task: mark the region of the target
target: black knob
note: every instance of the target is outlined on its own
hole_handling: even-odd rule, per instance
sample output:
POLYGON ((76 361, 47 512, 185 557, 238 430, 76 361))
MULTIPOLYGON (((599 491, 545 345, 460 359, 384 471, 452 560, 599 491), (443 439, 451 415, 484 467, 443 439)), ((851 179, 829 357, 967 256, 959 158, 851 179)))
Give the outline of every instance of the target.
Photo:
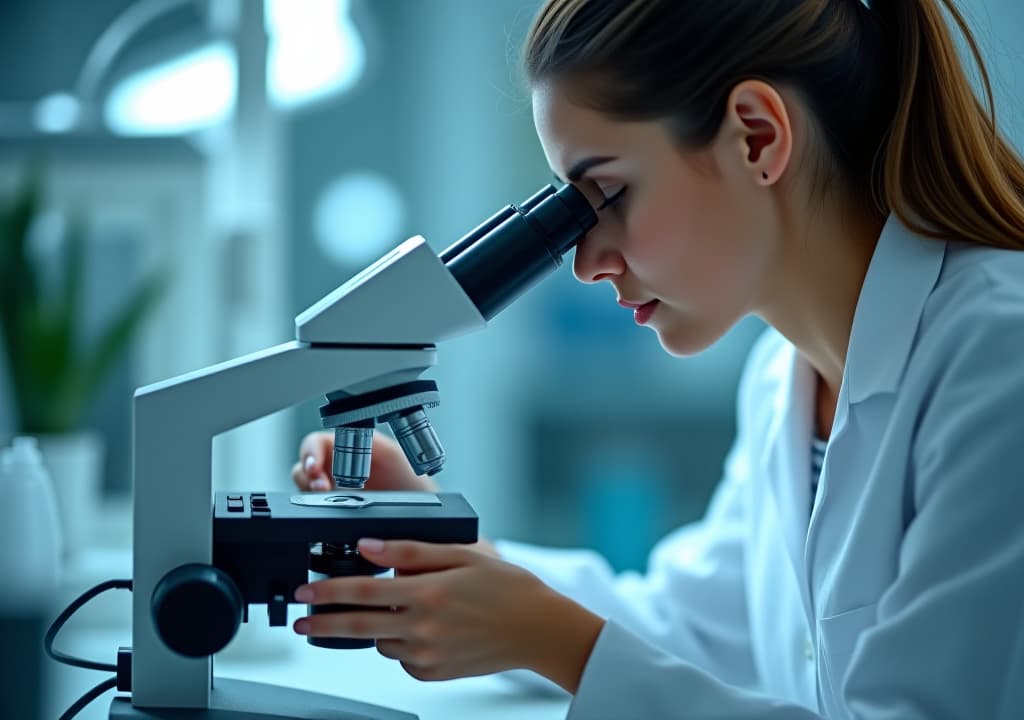
POLYGON ((234 636, 241 622, 243 599, 238 587, 227 574, 215 567, 203 564, 186 564, 171 570, 156 584, 151 601, 153 619, 158 635, 171 650, 188 657, 202 657, 211 655, 224 648, 234 636))

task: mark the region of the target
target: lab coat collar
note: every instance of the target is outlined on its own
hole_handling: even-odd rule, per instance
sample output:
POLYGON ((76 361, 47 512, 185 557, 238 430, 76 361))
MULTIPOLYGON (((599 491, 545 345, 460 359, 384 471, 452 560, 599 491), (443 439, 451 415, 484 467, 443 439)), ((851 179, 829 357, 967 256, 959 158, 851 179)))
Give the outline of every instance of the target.
MULTIPOLYGON (((856 404, 877 393, 895 391, 899 385, 925 304, 938 279, 945 253, 945 243, 916 235, 902 224, 895 215, 891 215, 884 227, 869 265, 855 311, 840 395, 849 404, 856 404)), ((773 402, 775 419, 769 430, 761 461, 767 462, 783 437, 801 449, 799 466, 809 456, 816 383, 814 371, 804 356, 787 342, 766 370, 766 377, 774 378, 777 389, 773 402)))
POLYGON ((945 255, 946 242, 920 236, 907 229, 893 213, 887 221, 880 236, 866 275, 856 308, 847 352, 844 379, 848 404, 856 404, 878 393, 893 392, 899 387, 926 302, 938 279, 945 255))
MULTIPOLYGON (((893 215, 886 222, 871 260, 856 308, 832 438, 842 432, 852 406, 876 394, 895 391, 899 386, 924 306, 939 276, 945 252, 945 243, 915 235, 893 215)), ((807 359, 787 342, 764 371, 777 389, 772 401, 774 420, 767 433, 761 461, 769 473, 787 549, 809 620, 813 613, 805 565, 810 501, 811 440, 814 424, 816 374, 807 359)))

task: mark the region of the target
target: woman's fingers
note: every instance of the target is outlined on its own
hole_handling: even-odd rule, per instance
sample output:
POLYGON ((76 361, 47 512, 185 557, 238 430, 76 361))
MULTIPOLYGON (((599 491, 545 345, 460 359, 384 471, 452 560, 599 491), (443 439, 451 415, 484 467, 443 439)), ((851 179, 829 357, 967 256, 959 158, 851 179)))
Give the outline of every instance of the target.
POLYGON ((351 576, 327 579, 301 586, 296 590, 295 598, 297 602, 315 605, 336 604, 356 605, 377 608, 402 608, 408 605, 411 599, 415 598, 418 590, 418 583, 415 578, 377 578, 370 576, 351 576))
POLYGON ((317 490, 322 491, 331 489, 330 466, 330 455, 332 450, 333 440, 328 432, 314 432, 306 435, 300 444, 299 453, 299 461, 293 466, 292 473, 293 482, 302 490, 317 490))
POLYGON ((295 462, 291 471, 291 475, 294 485, 301 490, 308 490, 308 479, 303 470, 300 462, 295 462))
POLYGON ((406 672, 414 678, 425 681, 450 679, 460 676, 456 673, 446 672, 440 663, 438 653, 427 644, 411 641, 395 639, 383 639, 377 641, 376 646, 378 651, 382 656, 399 661, 406 672))
MULTIPOLYGON (((547 608, 554 608, 557 621, 568 616, 559 597, 528 572, 467 545, 363 538, 358 544, 360 553, 377 565, 395 568, 401 575, 391 578, 351 576, 326 579, 297 588, 295 601, 319 606, 325 611, 296 621, 295 632, 308 635, 375 639, 380 654, 398 660, 409 674, 421 680, 435 680, 494 672, 512 667, 536 667, 539 643, 551 632, 551 622, 537 623, 534 614, 548 619, 547 608), (331 613, 330 605, 357 606, 351 610, 331 613)), ((593 639, 589 634, 583 639, 592 645, 593 639)), ((591 615, 574 603, 573 608, 591 615)))
POLYGON ((332 484, 324 469, 324 463, 315 456, 311 454, 305 456, 303 463, 304 472, 309 481, 309 489, 316 491, 326 491, 332 489, 332 484))
POLYGON ((377 639, 376 646, 377 650, 381 655, 390 659, 399 660, 403 659, 409 652, 409 643, 405 640, 389 638, 377 639))
POLYGON ((379 566, 394 568, 398 571, 423 572, 442 570, 469 564, 479 555, 470 545, 399 540, 384 541, 370 538, 363 538, 358 543, 359 553, 379 566))
POLYGON ((301 460, 293 465, 291 472, 293 482, 298 489, 305 491, 323 489, 329 489, 322 486, 324 482, 322 478, 317 477, 318 473, 315 469, 311 467, 307 468, 306 464, 301 460))
POLYGON ((408 541, 364 539, 359 542, 360 552, 373 562, 384 567, 393 567, 408 574, 390 578, 377 578, 370 576, 353 576, 332 578, 301 586, 295 592, 295 601, 315 605, 346 605, 366 608, 311 615, 297 620, 293 626, 296 633, 314 636, 415 640, 436 644, 439 625, 433 620, 451 601, 453 574, 479 556, 469 546, 408 541))
POLYGON ((294 595, 297 601, 314 605, 345 605, 363 608, 307 616, 296 621, 293 627, 297 633, 306 635, 380 639, 384 638, 403 639, 414 635, 423 628, 417 628, 413 618, 422 616, 421 607, 433 605, 437 592, 435 583, 415 578, 376 578, 368 576, 351 576, 325 580, 299 587, 294 595))
POLYGON ((312 615, 298 619, 294 624, 295 633, 316 637, 337 637, 371 639, 404 638, 408 633, 408 620, 405 613, 399 610, 386 609, 372 610, 348 610, 340 612, 312 615))

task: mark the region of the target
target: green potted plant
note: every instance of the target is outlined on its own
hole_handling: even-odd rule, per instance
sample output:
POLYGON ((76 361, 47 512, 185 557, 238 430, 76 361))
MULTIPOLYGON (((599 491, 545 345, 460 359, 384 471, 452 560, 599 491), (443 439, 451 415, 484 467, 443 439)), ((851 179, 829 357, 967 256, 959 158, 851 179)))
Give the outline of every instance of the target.
POLYGON ((81 493, 97 494, 103 450, 96 435, 84 429, 85 416, 114 363, 121 357, 164 291, 167 276, 156 272, 145 279, 92 342, 86 342, 82 332, 82 314, 86 226, 80 221, 72 223, 63 239, 58 282, 44 286, 42 269, 33 261, 30 239, 31 228, 41 212, 44 172, 38 163, 29 167, 12 197, 0 204, 0 350, 5 355, 15 434, 37 436, 61 499, 75 501, 76 512, 64 512, 65 540, 70 552, 86 541, 70 516, 88 515, 92 500, 81 493), (91 464, 96 478, 86 478, 91 464))

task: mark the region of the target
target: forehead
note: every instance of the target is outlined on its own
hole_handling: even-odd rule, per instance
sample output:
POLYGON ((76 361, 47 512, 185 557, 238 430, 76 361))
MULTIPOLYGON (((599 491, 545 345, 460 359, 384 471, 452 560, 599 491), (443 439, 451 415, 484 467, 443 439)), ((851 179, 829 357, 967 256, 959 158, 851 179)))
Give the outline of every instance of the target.
POLYGON ((680 153, 664 124, 655 120, 620 120, 574 101, 572 95, 554 83, 546 83, 533 87, 532 98, 535 127, 550 168, 561 178, 566 179, 567 170, 585 158, 592 157, 616 158, 615 168, 620 171, 626 168, 646 167, 669 162, 680 153))
POLYGON ((540 141, 551 168, 561 174, 581 156, 589 154, 613 154, 623 141, 623 126, 598 112, 573 102, 567 92, 557 84, 548 82, 535 86, 532 91, 532 100, 534 124, 540 141))

